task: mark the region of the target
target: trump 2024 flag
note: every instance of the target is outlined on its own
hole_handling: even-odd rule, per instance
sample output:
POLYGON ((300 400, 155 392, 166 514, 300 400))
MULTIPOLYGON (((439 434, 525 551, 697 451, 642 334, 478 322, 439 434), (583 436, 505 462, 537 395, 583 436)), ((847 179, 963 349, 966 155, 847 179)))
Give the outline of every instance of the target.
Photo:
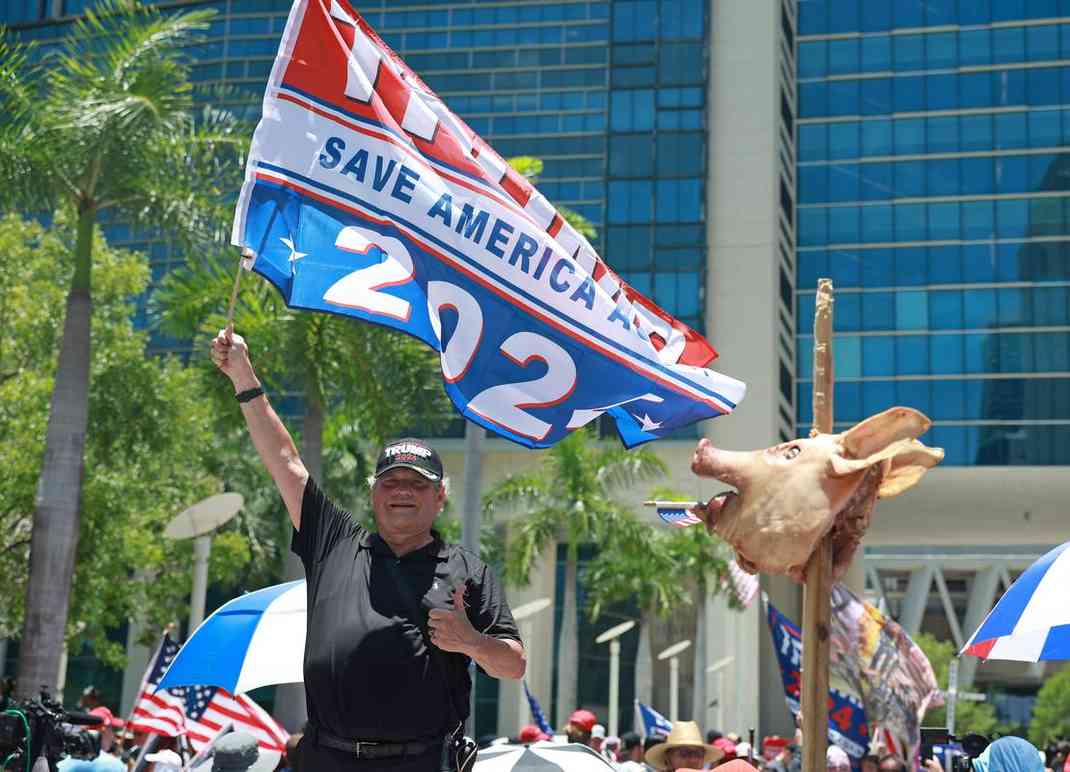
POLYGON ((606 412, 613 417, 622 440, 629 448, 686 425, 731 411, 744 395, 744 383, 704 368, 717 354, 702 337, 621 282, 580 234, 562 219, 551 204, 439 100, 344 0, 297 0, 292 8, 267 88, 235 217, 233 242, 252 252, 251 267, 278 288, 290 307, 342 314, 404 331, 439 351, 446 392, 464 416, 526 447, 547 447, 606 412))

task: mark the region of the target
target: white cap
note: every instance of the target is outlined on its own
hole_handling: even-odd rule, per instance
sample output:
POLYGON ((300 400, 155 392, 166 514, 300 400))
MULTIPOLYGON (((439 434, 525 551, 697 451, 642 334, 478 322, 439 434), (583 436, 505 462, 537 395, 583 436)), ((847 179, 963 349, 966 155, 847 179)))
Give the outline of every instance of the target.
POLYGON ((750 755, 751 749, 750 743, 746 742, 742 742, 737 744, 736 745, 735 756, 739 759, 745 759, 750 755))
POLYGON ((604 739, 606 736, 606 729, 604 725, 599 724, 595 724, 591 730, 591 738, 594 739, 599 738, 604 739))
POLYGON ((165 749, 158 752, 147 754, 145 760, 156 764, 155 769, 158 772, 180 772, 183 765, 182 758, 174 751, 169 749, 165 749))

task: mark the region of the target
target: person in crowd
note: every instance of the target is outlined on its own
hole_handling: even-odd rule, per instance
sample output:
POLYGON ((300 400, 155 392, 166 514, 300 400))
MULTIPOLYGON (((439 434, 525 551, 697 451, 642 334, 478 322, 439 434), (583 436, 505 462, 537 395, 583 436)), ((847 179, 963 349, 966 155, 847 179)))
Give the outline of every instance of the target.
POLYGON ((672 723, 672 728, 665 741, 656 745, 645 754, 645 760, 650 767, 661 772, 674 772, 679 769, 700 769, 707 764, 716 765, 724 756, 724 752, 712 745, 706 744, 697 723, 690 721, 677 721, 672 723))
POLYGON ((521 728, 518 737, 518 741, 522 744, 529 744, 541 741, 551 740, 550 736, 543 732, 539 727, 534 724, 528 724, 521 728))
POLYGON ((364 772, 388 767, 392 772, 437 772, 441 767, 445 737, 459 731, 469 712, 471 685, 468 664, 473 661, 491 677, 521 679, 525 671, 525 653, 499 578, 477 555, 444 541, 432 527, 448 496, 442 460, 432 447, 414 438, 388 443, 379 455, 370 484, 371 507, 377 531, 373 533, 333 502, 308 472, 287 429, 272 408, 251 363, 248 346, 239 335, 222 330, 211 343, 211 360, 231 381, 254 445, 280 493, 294 527, 291 548, 301 559, 306 573, 308 599, 304 675, 309 726, 298 749, 299 767, 318 772, 364 772))
POLYGON ((90 711, 96 708, 103 706, 102 700, 98 690, 94 685, 88 685, 82 692, 79 699, 79 709, 85 711, 90 711))
POLYGON ((850 772, 851 766, 850 758, 844 750, 838 746, 831 744, 827 746, 826 756, 827 772, 850 772))
POLYGON ((862 757, 860 761, 860 772, 879 772, 879 767, 880 757, 871 753, 862 757))
POLYGON ((972 760, 972 769, 976 772, 1044 772, 1044 764, 1040 753, 1036 747, 1023 738, 1009 736, 1000 738, 993 742, 976 758, 972 760))
POLYGON ((621 746, 616 766, 619 772, 644 772, 644 767, 642 762, 644 750, 642 740, 636 732, 626 732, 621 737, 621 746))
POLYGON ((123 729, 124 723, 121 719, 116 718, 106 706, 98 706, 91 709, 89 713, 101 720, 101 724, 91 728, 100 733, 100 751, 97 757, 91 760, 81 760, 68 757, 59 761, 57 765, 58 772, 126 772, 126 765, 114 754, 118 749, 116 743, 116 729, 123 729))
POLYGON ((652 733, 645 738, 643 745, 643 758, 644 768, 649 772, 659 772, 654 768, 646 760, 646 755, 652 749, 658 745, 664 743, 666 739, 665 735, 658 733, 652 733))
POLYGON ((591 728, 590 737, 588 744, 594 751, 602 755, 606 733, 605 726, 599 723, 595 723, 591 728))
POLYGON ((730 735, 726 735, 719 738, 712 743, 713 746, 721 751, 723 755, 722 757, 725 762, 737 758, 737 749, 736 742, 730 739, 730 735))
POLYGON ((175 751, 168 748, 148 753, 145 757, 145 761, 149 763, 147 768, 148 772, 181 772, 183 765, 182 757, 175 751))
POLYGON ((752 747, 748 741, 742 741, 744 742, 737 743, 735 749, 735 757, 744 760, 751 764, 751 758, 753 754, 752 747))
POLYGON ((706 743, 711 745, 719 739, 723 737, 723 733, 716 729, 709 729, 706 733, 706 743))
POLYGON ((621 742, 620 736, 612 735, 607 736, 603 745, 603 754, 608 761, 612 764, 616 764, 619 757, 621 742))
POLYGON ((885 753, 880 758, 878 765, 879 772, 905 772, 905 765, 902 759, 897 755, 893 753, 885 753))
POLYGON ((585 709, 577 709, 570 715, 565 728, 565 733, 569 743, 576 743, 590 746, 592 731, 597 722, 597 716, 592 712, 585 709))

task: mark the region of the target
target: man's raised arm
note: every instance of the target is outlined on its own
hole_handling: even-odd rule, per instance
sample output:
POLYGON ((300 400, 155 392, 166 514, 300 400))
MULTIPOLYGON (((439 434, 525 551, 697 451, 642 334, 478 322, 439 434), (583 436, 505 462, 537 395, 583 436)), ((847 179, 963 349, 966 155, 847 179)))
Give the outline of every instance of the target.
POLYGON ((240 405, 253 442, 262 460, 280 492, 295 528, 300 529, 301 507, 305 485, 309 476, 290 434, 263 394, 248 399, 252 390, 259 390, 261 385, 252 367, 247 346, 242 336, 222 330, 213 340, 211 346, 211 359, 231 381, 237 395, 247 397, 240 405))

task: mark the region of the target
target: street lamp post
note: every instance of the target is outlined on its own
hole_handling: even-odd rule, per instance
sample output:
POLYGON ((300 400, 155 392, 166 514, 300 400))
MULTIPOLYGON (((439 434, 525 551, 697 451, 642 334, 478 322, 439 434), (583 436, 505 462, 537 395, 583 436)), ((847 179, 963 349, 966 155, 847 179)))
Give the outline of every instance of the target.
POLYGON ((734 662, 734 657, 727 657, 718 661, 706 668, 706 674, 716 674, 717 678, 717 729, 723 729, 724 725, 724 707, 723 705, 724 693, 723 685, 724 681, 724 669, 734 662))
MULTIPOLYGON (((518 622, 521 641, 529 642, 531 635, 531 618, 551 605, 551 599, 547 596, 524 604, 513 610, 514 621, 518 622)), ((518 685, 519 692, 518 701, 518 714, 517 718, 518 724, 518 733, 525 724, 524 717, 528 708, 525 690, 525 683, 523 679, 518 685)))
POLYGON ((674 722, 678 719, 679 662, 678 655, 691 646, 691 640, 684 640, 670 646, 656 656, 659 661, 669 659, 670 669, 670 720, 674 722))
POLYGON ((610 643, 609 712, 609 734, 614 736, 618 735, 618 721, 620 646, 619 637, 633 628, 636 624, 633 619, 619 624, 601 633, 596 639, 596 644, 610 643))

